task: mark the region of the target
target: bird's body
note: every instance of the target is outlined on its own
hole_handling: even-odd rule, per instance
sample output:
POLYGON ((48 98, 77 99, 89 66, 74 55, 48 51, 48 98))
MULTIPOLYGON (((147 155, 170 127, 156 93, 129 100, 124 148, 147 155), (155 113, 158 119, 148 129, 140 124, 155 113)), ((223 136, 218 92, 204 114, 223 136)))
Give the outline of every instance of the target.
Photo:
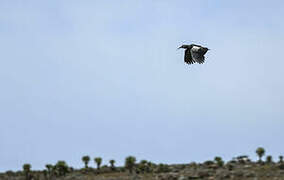
POLYGON ((189 44, 191 45, 183 45, 178 49, 182 48, 185 49, 184 62, 188 64, 192 64, 196 63, 203 64, 205 60, 205 58, 204 56, 209 49, 205 47, 203 47, 199 45, 193 44, 189 44))

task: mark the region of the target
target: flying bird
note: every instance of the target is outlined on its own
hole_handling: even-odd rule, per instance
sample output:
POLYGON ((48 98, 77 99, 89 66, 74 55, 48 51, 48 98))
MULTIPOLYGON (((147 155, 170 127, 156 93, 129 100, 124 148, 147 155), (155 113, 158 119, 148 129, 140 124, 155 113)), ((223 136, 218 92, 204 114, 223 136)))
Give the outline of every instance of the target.
POLYGON ((199 45, 193 44, 189 44, 191 45, 183 45, 178 48, 178 49, 182 48, 185 49, 184 62, 188 64, 192 64, 196 63, 203 64, 205 60, 205 58, 204 56, 209 49, 207 47, 203 47, 199 45))

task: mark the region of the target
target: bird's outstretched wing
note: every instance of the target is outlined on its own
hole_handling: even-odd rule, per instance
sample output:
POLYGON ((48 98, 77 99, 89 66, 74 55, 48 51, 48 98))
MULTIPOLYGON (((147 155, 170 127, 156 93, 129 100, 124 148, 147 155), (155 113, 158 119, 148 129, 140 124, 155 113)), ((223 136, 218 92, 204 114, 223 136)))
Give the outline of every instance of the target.
POLYGON ((184 62, 188 64, 193 64, 194 62, 193 57, 192 59, 192 55, 190 49, 186 49, 185 52, 184 58, 184 62))
POLYGON ((196 47, 192 47, 190 51, 191 55, 193 61, 199 63, 199 64, 203 64, 205 60, 205 58, 203 54, 203 53, 200 48, 196 47))

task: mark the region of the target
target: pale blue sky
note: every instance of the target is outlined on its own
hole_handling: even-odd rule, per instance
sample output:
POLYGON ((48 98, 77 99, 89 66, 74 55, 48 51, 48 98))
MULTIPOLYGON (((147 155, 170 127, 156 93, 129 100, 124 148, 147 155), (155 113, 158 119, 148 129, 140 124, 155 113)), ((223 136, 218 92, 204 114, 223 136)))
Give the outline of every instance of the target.
POLYGON ((0 0, 0 80, 1 84, 0 93, 0 171, 21 169, 23 163, 31 163, 34 169, 42 169, 46 163, 54 163, 58 160, 66 160, 69 165, 82 168, 81 156, 86 155, 103 157, 104 163, 113 158, 121 165, 126 156, 131 155, 156 162, 171 163, 186 163, 211 159, 218 155, 227 160, 234 156, 248 154, 252 159, 256 159, 254 152, 258 146, 262 146, 275 158, 284 153, 283 134, 284 120, 284 78, 283 63, 284 2, 280 0, 253 0, 249 1, 205 0, 194 1, 188 0, 136 0, 107 1, 89 0, 50 0, 46 1, 30 0, 0 0), (208 52, 205 64, 189 66, 183 63, 183 50, 175 51, 183 43, 193 42, 207 46, 212 50, 208 52))

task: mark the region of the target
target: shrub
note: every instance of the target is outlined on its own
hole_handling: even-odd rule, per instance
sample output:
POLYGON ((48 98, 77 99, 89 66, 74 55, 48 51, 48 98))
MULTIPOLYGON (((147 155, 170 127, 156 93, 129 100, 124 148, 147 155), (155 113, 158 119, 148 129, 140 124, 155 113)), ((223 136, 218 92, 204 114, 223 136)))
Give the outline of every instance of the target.
POLYGON ((266 158, 266 163, 272 163, 272 156, 270 155, 269 154, 266 158))
POLYGON ((224 162, 221 157, 215 157, 214 159, 218 166, 221 167, 224 165, 224 162))
POLYGON ((25 178, 26 180, 30 180, 32 178, 31 175, 30 171, 31 167, 31 165, 29 164, 24 164, 23 166, 23 170, 25 174, 25 178))
POLYGON ((281 154, 279 157, 279 163, 283 163, 283 156, 281 154))
POLYGON ((10 170, 9 170, 5 172, 8 176, 13 176, 14 174, 14 172, 10 170))
POLYGON ((149 172, 153 172, 154 170, 157 166, 155 163, 149 161, 148 160, 147 165, 149 169, 149 172))
POLYGON ((213 165, 214 163, 214 161, 208 160, 209 161, 205 161, 204 164, 207 166, 213 165))
POLYGON ((55 173, 59 176, 65 176, 69 171, 69 169, 67 163, 64 161, 58 161, 54 167, 55 173))
POLYGON ((136 159, 134 156, 128 156, 127 158, 126 156, 125 163, 125 168, 128 169, 131 174, 132 174, 134 167, 135 167, 136 159))
POLYGON ((163 163, 159 164, 157 169, 157 173, 165 173, 170 172, 170 169, 168 165, 166 164, 161 164, 163 163))
POLYGON ((143 173, 148 172, 149 172, 149 168, 146 160, 141 160, 139 164, 138 163, 138 168, 139 172, 143 173))
POLYGON ((242 155, 235 158, 235 160, 238 160, 236 161, 242 164, 244 164, 251 161, 247 155, 242 155))
POLYGON ((46 164, 45 166, 49 175, 50 175, 53 168, 53 165, 49 164, 46 164))
POLYGON ((31 166, 30 164, 24 164, 23 167, 23 171, 26 172, 30 172, 31 166))

